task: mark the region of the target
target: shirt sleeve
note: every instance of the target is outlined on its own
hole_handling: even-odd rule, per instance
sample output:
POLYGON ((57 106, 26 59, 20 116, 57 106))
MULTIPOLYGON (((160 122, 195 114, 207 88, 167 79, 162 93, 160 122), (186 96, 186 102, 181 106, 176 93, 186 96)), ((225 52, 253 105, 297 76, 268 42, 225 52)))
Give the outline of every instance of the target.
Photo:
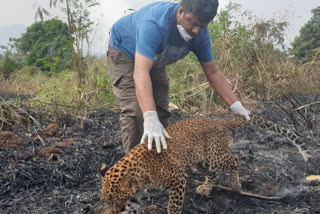
POLYGON ((148 58, 153 61, 156 54, 159 50, 161 46, 163 40, 160 27, 154 22, 149 20, 143 22, 137 26, 136 37, 136 51, 140 54, 148 58))
POLYGON ((209 33, 207 28, 208 27, 204 28, 194 41, 192 50, 195 54, 200 62, 205 62, 203 63, 210 62, 213 60, 213 56, 211 46, 211 41, 209 33))

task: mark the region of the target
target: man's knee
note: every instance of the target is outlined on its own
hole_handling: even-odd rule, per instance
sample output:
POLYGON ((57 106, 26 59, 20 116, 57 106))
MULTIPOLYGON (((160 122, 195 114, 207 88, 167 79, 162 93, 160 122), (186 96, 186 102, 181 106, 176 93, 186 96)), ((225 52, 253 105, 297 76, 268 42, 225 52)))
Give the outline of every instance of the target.
POLYGON ((143 133, 142 118, 137 117, 133 116, 124 115, 120 115, 121 136, 121 137, 123 148, 125 153, 128 153, 135 145, 139 144, 143 133))

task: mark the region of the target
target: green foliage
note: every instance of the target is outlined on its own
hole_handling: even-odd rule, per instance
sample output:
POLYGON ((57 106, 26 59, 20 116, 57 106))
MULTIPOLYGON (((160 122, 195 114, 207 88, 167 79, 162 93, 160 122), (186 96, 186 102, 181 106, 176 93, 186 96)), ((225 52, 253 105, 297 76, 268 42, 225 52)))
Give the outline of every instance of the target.
POLYGON ((110 108, 115 105, 115 99, 112 92, 112 85, 109 80, 105 63, 103 59, 92 57, 87 57, 88 70, 85 72, 86 77, 83 88, 79 88, 76 79, 76 72, 62 72, 51 76, 50 79, 37 86, 38 91, 33 107, 49 110, 61 109, 66 112, 79 113, 84 113, 95 109, 110 108))
POLYGON ((73 92, 77 91, 77 86, 72 82, 73 74, 74 73, 63 73, 63 72, 58 74, 54 74, 47 83, 43 83, 36 88, 38 88, 38 92, 36 98, 36 100, 38 100, 44 103, 51 104, 55 105, 53 107, 54 108, 58 107, 56 105, 70 105, 73 101, 76 96, 74 96, 78 94, 73 92))
POLYGON ((41 22, 37 22, 28 27, 26 33, 24 33, 20 39, 16 39, 17 50, 25 54, 25 63, 29 66, 33 65, 39 67, 42 71, 49 72, 53 73, 60 72, 66 69, 71 69, 71 64, 72 60, 71 55, 71 49, 69 43, 68 29, 68 25, 59 20, 55 19, 52 19, 47 21, 41 22))
POLYGON ((10 52, 6 52, 6 54, 1 58, 0 65, 0 73, 5 79, 9 78, 12 73, 18 70, 22 67, 22 63, 19 62, 12 57, 10 52))
MULTIPOLYGON (((53 104, 53 108, 59 107, 69 109, 76 109, 81 111, 97 107, 114 105, 114 98, 112 92, 112 86, 106 75, 107 67, 101 68, 102 63, 98 60, 90 56, 89 52, 92 41, 95 34, 94 29, 95 23, 90 16, 90 10, 100 3, 96 0, 50 0, 50 8, 55 7, 59 7, 67 18, 68 25, 64 30, 66 38, 68 34, 68 48, 70 47, 71 58, 74 72, 69 72, 65 70, 59 74, 53 74, 49 81, 38 87, 39 91, 36 99, 44 103, 48 103, 53 104)), ((35 65, 41 65, 42 69, 53 71, 53 68, 57 68, 62 59, 58 56, 54 57, 41 57, 35 56, 35 65)), ((49 11, 44 10, 38 3, 38 8, 35 16, 43 20, 43 15, 50 15, 49 11)), ((48 43, 37 48, 44 52, 47 48, 48 43)))
POLYGON ((97 95, 105 98, 107 102, 108 101, 113 100, 114 98, 112 91, 112 84, 111 82, 103 72, 99 72, 101 73, 97 73, 96 79, 97 95))
POLYGON ((35 77, 39 75, 44 76, 49 76, 47 75, 41 71, 38 67, 34 66, 23 66, 22 68, 17 71, 17 72, 13 74, 12 78, 24 78, 25 75, 25 79, 21 79, 21 80, 26 81, 29 79, 35 80, 34 79, 35 77))
MULTIPOLYGON (((88 45, 87 46, 87 51, 86 55, 89 55, 90 47, 92 43, 94 35, 94 31, 93 27, 95 23, 90 16, 91 12, 89 11, 94 7, 99 5, 99 1, 97 0, 50 0, 49 4, 51 8, 60 5, 62 6, 61 10, 66 14, 68 26, 69 44, 72 51, 72 58, 73 68, 77 73, 78 84, 79 88, 83 87, 85 71, 83 70, 87 70, 87 66, 83 58, 84 54, 84 44, 88 45)), ((36 13, 36 18, 39 17, 43 21, 43 15, 50 15, 50 13, 42 8, 38 3, 38 7, 36 13)), ((54 60, 49 61, 51 62, 46 63, 46 67, 50 67, 56 64, 54 60)))
POLYGON ((300 29, 300 33, 298 37, 295 38, 291 45, 292 45, 292 49, 290 51, 291 54, 296 58, 303 61, 304 62, 309 61, 312 57, 308 53, 313 50, 320 47, 320 6, 312 10, 312 14, 313 14, 310 20, 300 29))

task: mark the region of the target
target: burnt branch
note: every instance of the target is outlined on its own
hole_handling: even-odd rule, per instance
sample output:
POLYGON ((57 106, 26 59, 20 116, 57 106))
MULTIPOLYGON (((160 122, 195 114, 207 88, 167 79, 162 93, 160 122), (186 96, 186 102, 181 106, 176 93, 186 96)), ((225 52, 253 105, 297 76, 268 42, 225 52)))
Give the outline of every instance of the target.
MULTIPOLYGON (((283 198, 281 197, 270 197, 257 194, 246 192, 242 192, 244 191, 237 192, 230 188, 218 185, 213 185, 213 188, 220 189, 225 191, 232 192, 239 194, 243 196, 249 197, 262 200, 280 200, 283 198)), ((194 180, 194 182, 196 185, 200 185, 204 183, 203 182, 198 180, 194 180)))
POLYGON ((318 110, 312 107, 318 105, 316 104, 320 104, 320 101, 314 101, 310 103, 306 104, 303 104, 299 101, 291 94, 287 95, 283 94, 283 97, 291 104, 286 107, 286 108, 282 107, 278 102, 277 104, 284 112, 288 114, 289 117, 292 121, 294 125, 295 129, 299 131, 312 130, 312 132, 315 132, 316 121, 315 119, 317 115, 318 110))

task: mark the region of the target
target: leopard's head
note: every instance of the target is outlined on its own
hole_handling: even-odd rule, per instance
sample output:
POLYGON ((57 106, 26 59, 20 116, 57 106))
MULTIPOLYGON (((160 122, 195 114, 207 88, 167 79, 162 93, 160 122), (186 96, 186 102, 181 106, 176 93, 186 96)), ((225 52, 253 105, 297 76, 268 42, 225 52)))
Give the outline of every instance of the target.
POLYGON ((106 206, 106 209, 105 214, 116 214, 120 213, 124 210, 127 203, 135 194, 137 189, 135 180, 132 176, 128 175, 122 178, 116 177, 111 176, 111 179, 108 179, 108 177, 105 177, 103 183, 102 196, 106 206))

